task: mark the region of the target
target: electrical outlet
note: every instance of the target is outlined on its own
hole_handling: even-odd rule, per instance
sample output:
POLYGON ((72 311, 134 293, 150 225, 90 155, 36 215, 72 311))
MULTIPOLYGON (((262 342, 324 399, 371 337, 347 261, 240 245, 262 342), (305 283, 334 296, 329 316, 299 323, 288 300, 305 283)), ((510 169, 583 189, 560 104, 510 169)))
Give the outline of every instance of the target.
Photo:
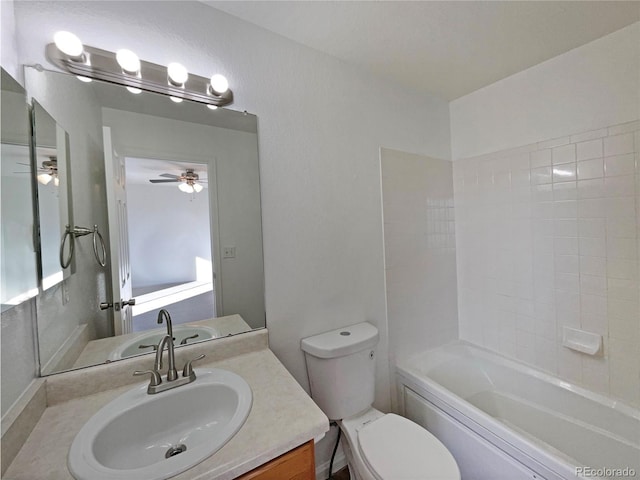
POLYGON ((223 247, 223 258, 235 258, 236 256, 236 247, 232 246, 234 247, 223 247))

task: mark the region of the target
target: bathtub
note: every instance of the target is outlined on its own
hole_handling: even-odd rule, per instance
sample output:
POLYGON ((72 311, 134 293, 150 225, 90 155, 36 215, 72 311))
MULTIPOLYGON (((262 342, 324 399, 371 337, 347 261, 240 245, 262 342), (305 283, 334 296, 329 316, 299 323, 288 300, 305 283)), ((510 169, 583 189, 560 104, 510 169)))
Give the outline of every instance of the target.
POLYGON ((464 342, 456 342, 421 354, 397 365, 396 370, 400 413, 427 428, 447 446, 457 460, 464 480, 492 480, 597 478, 601 479, 640 478, 640 410, 631 407, 563 381, 534 369, 464 342))

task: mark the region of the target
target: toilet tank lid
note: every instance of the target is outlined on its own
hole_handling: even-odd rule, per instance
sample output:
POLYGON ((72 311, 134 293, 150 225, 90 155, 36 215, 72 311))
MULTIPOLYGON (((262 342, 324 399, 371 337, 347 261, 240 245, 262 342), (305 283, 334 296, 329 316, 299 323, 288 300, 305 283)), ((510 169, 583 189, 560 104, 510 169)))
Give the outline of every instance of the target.
POLYGON ((357 324, 302 339, 301 344, 302 350, 311 355, 320 358, 334 358, 347 355, 358 352, 365 349, 373 347, 378 343, 379 336, 377 328, 367 322, 357 324))

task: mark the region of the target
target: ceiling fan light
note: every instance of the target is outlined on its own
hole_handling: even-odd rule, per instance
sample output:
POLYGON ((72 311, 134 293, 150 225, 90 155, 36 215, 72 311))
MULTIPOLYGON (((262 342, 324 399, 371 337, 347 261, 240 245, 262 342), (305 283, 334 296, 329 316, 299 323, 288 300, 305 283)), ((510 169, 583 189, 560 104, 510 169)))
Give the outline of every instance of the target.
POLYGON ((204 187, 200 184, 198 183, 194 183, 193 188, 193 190, 197 193, 201 192, 202 191, 204 187))
POLYGON ((45 185, 46 185, 51 182, 51 181, 53 177, 48 173, 42 173, 38 175, 37 174, 37 179, 40 184, 45 185))
POLYGON ((194 191, 194 187, 186 183, 181 183, 178 187, 182 192, 187 193, 193 193, 194 191))
POLYGON ((59 178, 57 175, 53 178, 54 186, 58 187, 60 182, 59 179, 59 178))

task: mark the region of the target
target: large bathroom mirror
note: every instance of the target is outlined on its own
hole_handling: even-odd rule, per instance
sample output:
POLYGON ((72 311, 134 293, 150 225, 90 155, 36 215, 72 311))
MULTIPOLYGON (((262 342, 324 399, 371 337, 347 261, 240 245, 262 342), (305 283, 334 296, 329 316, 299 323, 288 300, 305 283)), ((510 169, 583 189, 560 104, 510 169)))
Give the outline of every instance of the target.
POLYGON ((0 216, 2 237, 1 244, 1 303, 3 312, 38 294, 38 282, 36 256, 34 237, 33 183, 29 143, 30 132, 28 107, 24 89, 2 68, 0 81, 1 91, 1 164, 0 168, 1 178, 0 192, 1 212, 0 216))
POLYGON ((171 313, 175 345, 186 345, 265 327, 264 284, 257 131, 256 116, 226 109, 210 109, 205 105, 189 101, 175 102, 168 96, 128 90, 122 86, 96 81, 84 82, 71 75, 28 67, 24 70, 27 94, 50 115, 57 126, 58 156, 61 142, 66 142, 67 174, 73 194, 68 200, 73 213, 69 229, 59 234, 50 248, 58 252, 63 241, 74 242, 72 275, 42 294, 37 302, 38 334, 41 371, 43 375, 153 352, 166 328, 155 321, 161 308, 171 313))

